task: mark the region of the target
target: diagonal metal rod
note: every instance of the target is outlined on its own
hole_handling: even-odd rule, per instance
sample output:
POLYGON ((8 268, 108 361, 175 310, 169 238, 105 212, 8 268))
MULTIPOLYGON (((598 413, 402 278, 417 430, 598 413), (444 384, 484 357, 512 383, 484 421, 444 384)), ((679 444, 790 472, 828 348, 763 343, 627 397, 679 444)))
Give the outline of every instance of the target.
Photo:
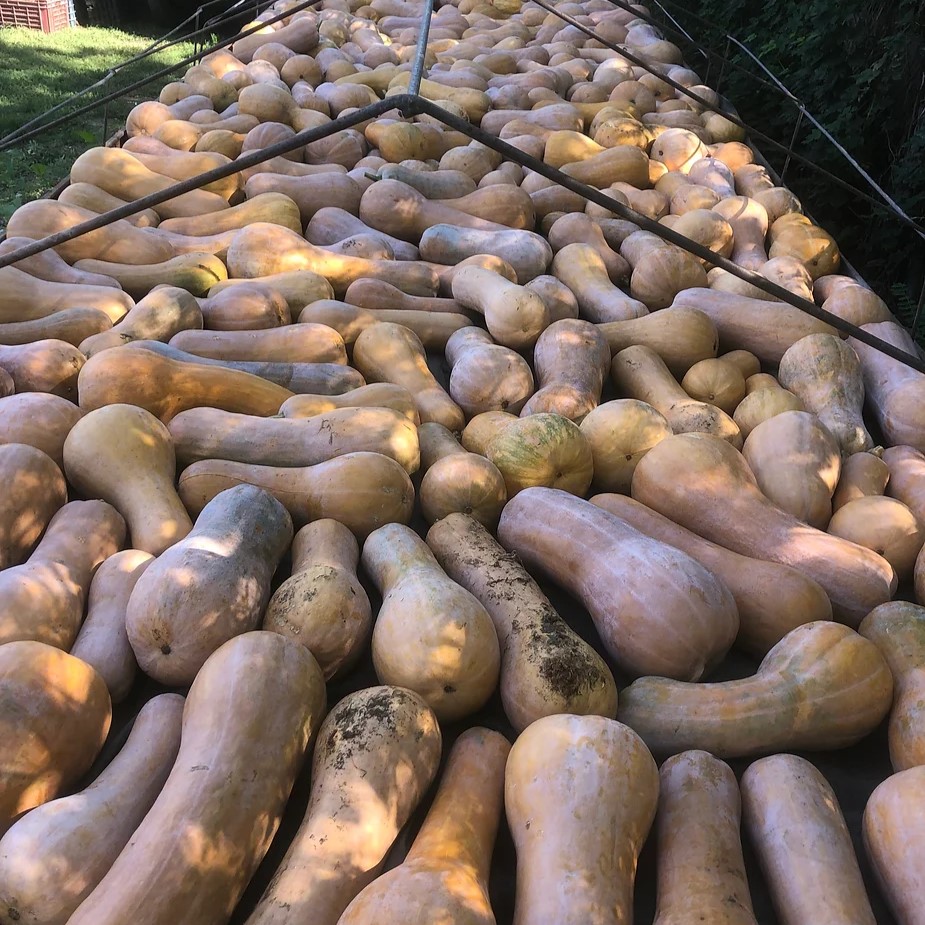
POLYGON ((118 89, 68 114, 10 140, 0 141, 0 151, 21 143, 50 129, 66 123, 72 119, 98 108, 127 94, 167 76, 181 67, 194 63, 205 52, 209 53, 229 46, 240 39, 255 34, 267 26, 280 21, 302 10, 322 2, 322 0, 303 0, 299 4, 229 38, 202 49, 198 52, 129 85, 118 89))
POLYGON ((419 95, 424 72, 430 28, 434 12, 434 0, 425 0, 425 5, 422 17, 422 24, 420 33, 418 37, 408 88, 408 94, 414 96, 419 95))
POLYGON ((907 216, 904 211, 897 213, 890 206, 866 193, 805 157, 798 154, 764 133, 750 126, 735 114, 723 111, 711 102, 682 85, 665 74, 658 71, 649 63, 627 50, 625 46, 619 46, 599 36, 594 30, 578 21, 573 17, 558 10, 544 0, 531 0, 535 4, 544 9, 598 41, 605 46, 658 78, 697 103, 705 109, 717 113, 744 130, 750 135, 778 150, 789 155, 792 159, 808 167, 880 209, 892 213, 898 221, 925 236, 925 229, 907 216))
POLYGON ((757 287, 786 303, 820 320, 925 375, 925 360, 901 350, 892 345, 761 276, 745 269, 696 242, 633 210, 604 193, 577 180, 520 150, 421 97, 411 100, 410 111, 431 115, 448 127, 465 134, 511 160, 603 207, 659 237, 757 287))
POLYGON ((305 130, 279 142, 245 154, 232 161, 96 216, 92 219, 33 242, 5 255, 0 255, 0 269, 59 245, 174 198, 179 195, 198 189, 211 182, 225 178, 278 155, 282 155, 311 142, 323 139, 339 131, 355 126, 392 110, 405 108, 411 98, 405 95, 391 97, 350 113, 322 126, 305 130))

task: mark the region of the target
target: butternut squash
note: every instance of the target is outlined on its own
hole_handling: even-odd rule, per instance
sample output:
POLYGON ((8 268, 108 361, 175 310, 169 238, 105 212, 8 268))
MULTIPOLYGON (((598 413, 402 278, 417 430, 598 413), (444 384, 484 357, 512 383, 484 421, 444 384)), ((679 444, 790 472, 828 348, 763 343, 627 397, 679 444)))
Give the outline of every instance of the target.
POLYGON ((205 215, 173 218, 164 220, 158 227, 163 231, 192 236, 206 236, 241 228, 253 222, 267 222, 276 224, 298 233, 303 229, 298 205, 291 197, 280 192, 270 191, 249 196, 247 200, 222 211, 205 215))
POLYGON ((608 718, 562 714, 538 719, 519 736, 508 759, 505 778, 505 808, 517 854, 517 868, 514 925, 538 925, 554 921, 562 925, 585 925, 590 922, 631 922, 637 858, 656 814, 659 784, 657 766, 640 738, 627 726, 608 718), (632 801, 622 796, 633 792, 632 801))
POLYGON ((665 246, 649 249, 634 265, 630 282, 630 295, 653 311, 668 308, 679 292, 692 288, 704 288, 708 284, 706 271, 696 258, 676 246, 665 246))
MULTIPOLYGON (((306 54, 314 50, 318 43, 318 29, 313 17, 297 17, 291 19, 288 24, 279 28, 272 32, 272 42, 285 46, 297 54, 306 54)), ((239 39, 230 47, 231 54, 240 61, 246 64, 252 60, 255 52, 268 41, 267 36, 259 31, 239 39)))
POLYGON ((180 915, 208 925, 226 922, 271 843, 307 747, 325 711, 326 698, 322 673, 308 650, 275 633, 252 632, 231 639, 210 657, 196 677, 187 697, 179 755, 159 796, 102 881, 88 896, 70 919, 70 925, 114 925, 130 921, 143 925, 175 923, 180 915), (203 857, 213 859, 204 872, 203 857))
POLYGON ((71 428, 82 416, 81 410, 67 399, 45 393, 23 393, 16 395, 9 395, 0 400, 0 445, 19 443, 35 447, 48 455, 60 469, 63 465, 63 444, 71 428))
POLYGON ((446 342, 446 359, 451 368, 449 380, 449 394, 469 417, 490 410, 509 410, 513 413, 519 412, 534 390, 534 376, 529 364, 513 350, 495 343, 490 334, 480 328, 472 326, 459 329, 446 342))
POLYGON ((90 584, 86 616, 70 652, 94 668, 104 680, 114 704, 123 701, 129 694, 137 673, 137 664, 125 631, 125 612, 132 589, 143 572, 155 559, 150 553, 129 549, 110 556, 97 569, 90 584))
POLYGON ((767 374, 758 374, 746 380, 747 396, 739 403, 732 417, 745 439, 760 424, 778 415, 794 411, 805 411, 802 400, 788 390, 780 387, 773 378, 767 374))
POLYGON ((292 396, 293 392, 253 375, 224 367, 172 360, 136 345, 129 345, 116 351, 106 350, 87 361, 78 382, 80 407, 86 412, 110 404, 123 403, 137 405, 166 422, 181 411, 200 406, 216 407, 235 412, 270 416, 276 414, 284 401, 292 396))
MULTIPOLYGON (((155 173, 177 182, 190 179, 215 168, 229 164, 231 159, 221 154, 207 152, 179 151, 171 149, 151 137, 147 142, 124 145, 121 150, 128 151, 143 165, 155 173)), ((200 188, 204 191, 214 193, 228 201, 240 199, 244 179, 237 173, 219 180, 211 181, 200 188)))
POLYGON ((432 421, 442 424, 452 431, 461 431, 466 422, 463 411, 450 397, 434 377, 427 366, 424 348, 420 340, 410 329, 394 323, 380 323, 366 328, 356 339, 353 349, 353 362, 366 380, 372 382, 390 382, 405 387, 413 394, 422 422, 432 421))
POLYGON ((889 470, 888 494, 907 505, 920 522, 925 523, 925 454, 911 447, 905 446, 893 446, 886 449, 882 457, 889 470))
POLYGON ((887 716, 892 698, 893 681, 888 667, 875 645, 842 624, 824 621, 797 626, 768 652, 754 676, 732 681, 694 684, 661 677, 642 677, 621 692, 620 712, 624 722, 636 731, 656 756, 676 754, 687 749, 702 749, 724 759, 779 752, 783 750, 832 750, 852 745, 868 735, 887 716))
MULTIPOLYGON (((0 503, 0 572, 23 563, 55 514, 67 502, 67 485, 60 469, 48 455, 35 447, 19 443, 0 444, 0 483, 5 487, 0 503)), ((6 408, 0 403, 0 416, 6 408)))
MULTIPOLYGON (((417 260, 419 256, 418 248, 408 242, 392 236, 369 226, 354 214, 344 208, 336 207, 324 207, 315 212, 305 228, 305 237, 310 243, 323 246, 331 246, 358 234, 371 234, 385 241, 391 249, 396 259, 407 260, 417 260)), ((352 285, 358 285, 359 280, 352 285)))
POLYGON ((716 357, 719 345, 719 339, 716 327, 707 315, 695 309, 670 307, 635 319, 600 324, 600 330, 608 343, 614 356, 627 347, 638 345, 648 347, 661 357, 673 375, 680 380, 694 364, 702 360, 716 357))
POLYGON ((567 213, 554 222, 548 233, 549 241, 555 252, 573 243, 580 243, 590 246, 598 252, 606 267, 610 280, 615 284, 629 276, 630 268, 625 259, 608 245, 601 230, 600 225, 583 213, 567 213))
POLYGON ((138 578, 129 600, 125 615, 127 635, 142 671, 161 683, 173 686, 189 685, 211 654, 232 638, 256 628, 267 605, 273 574, 293 539, 292 521, 286 509, 265 490, 242 484, 220 494, 202 509, 191 532, 168 549, 138 578))
POLYGON ((698 309, 708 315, 717 326, 723 349, 745 349, 758 356, 761 361, 773 364, 779 363, 787 349, 806 336, 819 333, 836 334, 830 326, 785 303, 770 303, 765 301, 712 290, 692 289, 679 293, 672 305, 698 309))
POLYGON ((524 568, 515 558, 508 556, 483 525, 464 513, 452 513, 432 526, 426 540, 443 569, 482 603, 494 622, 501 648, 500 689, 505 712, 515 729, 521 731, 541 717, 558 713, 597 714, 612 718, 617 708, 617 690, 609 669, 600 657, 565 623, 524 568))
MULTIPOLYGON (((267 276, 245 279, 230 279, 217 284, 209 291, 209 302, 217 304, 221 295, 233 301, 237 297, 242 297, 244 292, 252 292, 257 286, 264 292, 268 289, 282 297, 288 305, 289 315, 295 318, 304 306, 316 300, 333 298, 333 288, 324 277, 309 270, 294 270, 271 274, 267 276), (229 288, 232 292, 224 294, 229 288)), ((284 315, 282 321, 272 324, 261 323, 260 327, 277 326, 290 323, 284 315)), ((218 328, 204 310, 204 316, 207 320, 206 327, 218 328)), ((231 328, 224 326, 218 329, 240 329, 239 327, 231 328)))
POLYGON ((501 543, 518 555, 527 566, 538 569, 578 598, 590 613, 604 646, 622 669, 634 675, 649 673, 696 680, 719 661, 734 641, 740 625, 734 599, 725 584, 687 554, 648 537, 610 513, 566 493, 544 488, 533 488, 512 499, 502 513, 498 534, 501 543))
POLYGON ((453 434, 440 424, 432 422, 421 424, 418 433, 421 444, 421 459, 424 472, 419 492, 422 511, 427 523, 433 523, 454 512, 468 513, 481 523, 493 528, 507 499, 507 492, 503 476, 494 464, 484 457, 468 451, 459 444, 453 434))
POLYGON ((593 324, 579 319, 565 319, 549 326, 537 340, 534 351, 534 363, 539 389, 527 402, 520 413, 524 416, 540 412, 556 413, 578 423, 599 404, 603 383, 610 366, 610 349, 605 339, 593 324))
POLYGON ((828 526, 828 532, 875 551, 889 562, 900 580, 904 580, 912 576, 917 556, 925 543, 925 527, 903 503, 895 499, 882 496, 873 496, 856 499, 844 505, 836 512, 828 526))
POLYGON ((647 403, 664 415, 674 433, 705 433, 715 435, 737 448, 742 447, 742 436, 738 427, 730 417, 718 407, 691 398, 672 375, 664 361, 650 347, 634 346, 620 351, 614 358, 611 368, 611 377, 621 394, 647 403))
POLYGON ((279 412, 285 418, 307 418, 339 409, 367 407, 374 408, 390 408, 401 413, 416 426, 420 420, 412 394, 405 388, 389 383, 375 383, 354 389, 340 395, 297 395, 283 403, 279 412))
POLYGON ((451 750, 435 799, 403 863, 384 874, 364 889, 349 905, 339 921, 343 925, 368 925, 405 920, 421 924, 440 921, 450 921, 464 925, 494 925, 495 921, 488 894, 488 883, 492 852, 502 810, 506 760, 510 751, 510 744, 502 734, 476 726, 467 730, 459 737, 451 750))
POLYGON ((866 851, 882 891, 897 920, 905 925, 922 925, 925 919, 921 898, 925 885, 925 878, 918 860, 925 849, 922 834, 925 829, 925 771, 921 766, 903 771, 888 778, 876 788, 869 798, 863 817, 863 839, 866 851))
POLYGON ((741 800, 737 780, 728 765, 704 751, 686 751, 669 759, 661 766, 657 821, 657 906, 653 925, 691 925, 706 921, 719 925, 757 925, 746 875, 740 834, 741 800))
POLYGON ((383 600, 372 635, 373 662, 380 681, 407 687, 421 695, 442 722, 460 719, 478 710, 494 692, 499 677, 500 655, 498 639, 491 618, 475 597, 444 574, 427 545, 407 526, 389 523, 370 534, 364 543, 361 563, 381 594, 383 600))
POLYGON ((65 925, 74 911, 104 876, 158 796, 179 750, 184 698, 174 693, 156 695, 142 707, 121 750, 86 790, 46 803, 18 821, 0 841, 0 922, 40 922, 50 925, 65 925))
POLYGON ((884 495, 890 478, 890 470, 886 462, 872 452, 860 452, 847 457, 843 462, 839 481, 832 499, 833 511, 836 511, 848 503, 859 498, 884 495))
POLYGON ((841 458, 838 445, 829 431, 816 416, 807 412, 792 411, 780 414, 760 424, 751 431, 743 447, 742 452, 763 494, 782 510, 820 530, 825 529, 832 516, 832 496, 839 479, 841 458))
MULTIPOLYGON (((217 286, 210 290, 210 296, 204 299, 198 299, 203 318, 203 325, 206 330, 219 331, 260 330, 290 325, 292 319, 289 304, 281 291, 255 281, 245 282, 222 289, 217 286)), ((329 294, 333 292, 323 278, 308 274, 324 287, 322 291, 329 294)))
POLYGON ((45 339, 22 345, 0 346, 0 367, 8 373, 13 382, 17 393, 34 391, 47 392, 67 398, 76 398, 78 374, 85 362, 83 354, 74 346, 64 341, 51 339, 45 339))
POLYGON ((726 442, 707 434, 683 434, 668 438, 649 451, 637 467, 633 480, 633 498, 710 540, 744 555, 792 566, 819 583, 830 597, 836 618, 855 626, 876 606, 889 600, 896 588, 896 576, 888 562, 872 551, 809 527, 777 507, 763 495, 743 456, 726 442))
POLYGON ((310 914, 315 925, 336 925, 349 902, 378 875, 390 848, 435 777, 441 754, 441 731, 433 712, 417 694, 400 687, 378 686, 348 694, 331 711, 318 732, 311 773, 312 788, 309 803, 300 826, 265 893, 247 921, 247 925, 286 925, 295 917, 310 914))
MULTIPOLYGON (((291 176, 279 173, 260 172, 253 175, 245 182, 245 193, 250 201, 269 194, 284 195, 298 207, 300 220, 303 226, 311 220, 318 210, 327 207, 343 208, 355 215, 360 206, 362 187, 348 174, 324 172, 305 176, 291 176)), ((287 223, 287 229, 301 237, 301 229, 290 229, 287 223)))
POLYGON ((214 359, 295 363, 347 363, 346 352, 343 340, 337 332, 323 325, 302 324, 254 331, 204 331, 189 329, 179 332, 170 339, 170 345, 191 354, 214 359))
MULTIPOLYGON (((68 265, 55 249, 49 249, 19 261, 11 265, 17 269, 39 279, 53 282, 99 286, 118 289, 118 283, 107 276, 83 272, 68 265)), ((0 255, 4 256, 32 243, 32 239, 28 237, 13 237, 8 235, 0 244, 0 255)))
POLYGON ((24 345, 46 339, 59 340, 77 347, 88 338, 109 330, 113 326, 110 318, 105 312, 95 308, 68 308, 33 320, 20 322, 0 323, 0 344, 9 345, 24 345))
POLYGON ((770 222, 767 211, 759 201, 743 196, 728 196, 711 209, 728 222, 733 232, 733 248, 729 259, 744 269, 758 272, 768 259, 768 255, 765 249, 765 240, 770 222))
POLYGON ((252 484, 269 491, 285 505, 296 522, 301 524, 326 517, 339 520, 361 538, 383 524, 410 522, 414 504, 414 488, 406 472, 400 464, 381 454, 360 452, 345 455, 311 467, 287 468, 251 465, 220 460, 207 460, 191 465, 179 477, 178 491, 187 509, 197 515, 211 499, 226 489, 239 484, 252 484))
POLYGON ((648 309, 641 301, 629 297, 611 282, 603 260, 594 248, 585 244, 578 243, 567 245, 557 252, 552 262, 552 274, 573 292, 578 302, 581 315, 588 320, 596 323, 609 322, 620 322, 639 318, 648 314, 648 309))
POLYGON ((111 702, 104 682, 89 665, 55 647, 37 641, 17 641, 0 645, 0 695, 4 704, 0 717, 0 730, 5 745, 0 762, 0 832, 5 832, 17 816, 52 799, 87 772, 106 740, 112 716, 111 702))
POLYGON ((860 925, 875 925, 876 921, 867 896, 848 828, 834 792, 824 776, 808 761, 795 755, 781 754, 755 761, 745 772, 741 783, 744 823, 755 849, 779 919, 785 925, 792 925, 810 920, 831 925, 849 920, 860 925))
POLYGON ((688 395, 696 400, 712 404, 728 415, 733 415, 737 406, 746 395, 745 379, 738 367, 723 358, 708 358, 698 362, 686 373, 681 381, 681 386, 688 395))
POLYGON ((71 648, 82 622, 86 598, 92 575, 97 566, 121 547, 125 538, 125 522, 114 508, 102 501, 74 501, 62 506, 50 521, 41 541, 25 563, 7 568, 0 573, 0 642, 7 643, 18 640, 35 640, 66 650, 71 648))
MULTIPOLYGON (((58 197, 57 201, 65 204, 77 206, 101 214, 126 204, 126 200, 108 193, 97 186, 87 183, 69 183, 58 197)), ((160 216, 152 209, 146 209, 127 217, 124 221, 138 228, 157 228, 160 223, 160 216)))
POLYGON ((843 286, 822 301, 822 308, 858 326, 870 323, 877 323, 895 320, 887 305, 871 290, 850 281, 849 285, 843 286))
MULTIPOLYGON (((925 424, 921 412, 925 386, 925 375, 850 337, 848 342, 859 358, 867 400, 871 411, 889 445, 907 445, 925 453, 925 424)), ((919 349, 907 331, 894 321, 862 325, 863 330, 910 354, 921 356, 919 349)))
POLYGON ((292 572, 271 597, 263 618, 262 628, 288 636, 308 648, 316 658, 327 680, 349 669, 360 655, 369 638, 372 622, 369 600, 356 574, 360 551, 357 542, 347 527, 333 520, 322 519, 304 527, 296 534, 292 547, 292 572))
MULTIPOLYGON (((134 298, 141 299, 158 286, 175 286, 197 296, 204 296, 214 284, 229 278, 222 259, 210 253, 203 248, 187 253, 182 253, 161 263, 139 266, 92 259, 78 261, 75 265, 80 269, 107 275, 116 280, 125 292, 134 298)), ((199 248, 199 243, 194 241, 194 247, 199 248)))
POLYGON ((890 759, 895 772, 925 764, 925 728, 922 708, 925 685, 925 608, 905 601, 895 601, 876 607, 861 623, 858 632, 877 646, 890 668, 894 681, 894 698, 889 720, 888 735, 890 759))
POLYGON ((417 471, 420 461, 416 427, 402 413, 387 408, 337 409, 308 419, 286 418, 265 418, 231 413, 209 408, 193 408, 178 415, 171 420, 169 429, 181 464, 214 458, 256 465, 309 466, 353 452, 377 452, 395 459, 410 473, 417 471))
POLYGON ((495 272, 470 265, 459 270, 454 274, 452 284, 453 298, 462 306, 483 315, 489 332, 497 343, 510 348, 520 350, 533 346, 549 324, 549 314, 545 304, 539 296, 524 287, 508 281, 495 272))
POLYGON ((613 494, 599 494, 590 499, 592 503, 608 511, 649 537, 677 548, 698 561, 727 585, 736 601, 740 619, 740 629, 736 641, 738 647, 762 657, 791 630, 803 624, 832 618, 832 607, 826 594, 817 583, 792 567, 743 556, 709 541, 631 498, 613 494))
POLYGON ((868 450, 874 445, 864 423, 862 414, 865 392, 860 362, 851 346, 834 335, 816 334, 801 339, 788 349, 781 359, 778 376, 783 387, 794 393, 802 402, 807 411, 815 413, 836 439, 844 456, 868 450))

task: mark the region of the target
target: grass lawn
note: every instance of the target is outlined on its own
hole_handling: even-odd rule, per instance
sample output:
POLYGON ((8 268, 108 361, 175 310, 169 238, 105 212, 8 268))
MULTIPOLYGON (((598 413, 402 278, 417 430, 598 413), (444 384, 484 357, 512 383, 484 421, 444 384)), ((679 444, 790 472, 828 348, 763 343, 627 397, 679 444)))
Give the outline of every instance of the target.
MULTIPOLYGON (((129 32, 113 29, 79 27, 48 34, 22 28, 0 28, 0 59, 3 79, 0 83, 0 138, 104 75, 113 67, 147 48, 162 33, 144 30, 129 32)), ((0 152, 0 230, 8 217, 21 203, 40 196, 68 174, 72 162, 82 151, 105 140, 103 108, 12 148, 0 152)), ((57 113, 55 117, 153 73, 194 53, 193 45, 185 43, 157 53, 120 71, 104 86, 57 113)), ((142 99, 154 99, 170 77, 164 77, 149 86, 137 90, 127 101, 119 100, 109 105, 108 135, 118 130, 132 106, 142 99)))

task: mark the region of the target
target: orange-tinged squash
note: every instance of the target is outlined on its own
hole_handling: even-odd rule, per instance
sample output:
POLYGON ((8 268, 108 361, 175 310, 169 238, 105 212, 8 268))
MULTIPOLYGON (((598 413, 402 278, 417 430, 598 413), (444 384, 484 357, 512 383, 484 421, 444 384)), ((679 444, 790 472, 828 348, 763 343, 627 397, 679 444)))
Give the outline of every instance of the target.
POLYGON ((103 679, 87 664, 55 647, 36 641, 19 641, 0 645, 0 699, 5 704, 0 716, 0 731, 4 745, 0 763, 0 832, 4 832, 18 815, 50 800, 88 771, 107 737, 112 713, 110 698, 103 679))
POLYGON ((889 469, 888 494, 904 503, 923 524, 925 524, 925 454, 915 448, 907 446, 893 446, 886 449, 882 457, 889 469))
POLYGON ((363 890, 349 905, 339 921, 340 925, 379 925, 386 922, 406 921, 415 925, 445 921, 466 925, 494 925, 495 921, 488 894, 488 883, 492 851, 502 811, 506 761, 511 745, 502 734, 477 726, 466 731, 458 738, 451 751, 435 799, 403 863, 384 874, 363 890))
POLYGON ((844 625, 823 620, 796 627, 768 652, 754 676, 732 681, 694 684, 661 677, 642 677, 621 692, 620 714, 624 722, 636 731, 656 755, 672 755, 688 749, 703 749, 722 759, 795 750, 833 750, 854 744, 873 731, 889 712, 893 691, 891 672, 876 646, 844 625))
POLYGON ((745 379, 738 367, 723 358, 707 358, 693 365, 681 381, 681 386, 691 398, 714 405, 728 415, 733 415, 737 406, 746 395, 745 379))
POLYGON ((65 398, 45 393, 23 393, 15 395, 9 395, 0 400, 0 445, 19 443, 34 447, 46 453, 60 468, 63 464, 63 444, 71 428, 82 416, 81 410, 65 398))
POLYGON ((304 819, 260 902, 247 920, 247 925, 289 925, 295 917, 310 915, 313 925, 335 925, 352 899, 379 874, 389 850, 436 775, 441 753, 441 733, 435 714, 417 694, 401 687, 377 686, 349 694, 332 709, 318 732, 311 772, 312 789, 304 819))
POLYGON ((232 639, 215 652, 198 674, 187 696, 179 755, 158 798, 105 877, 74 913, 68 925, 122 925, 129 921, 142 925, 175 925, 179 915, 203 925, 226 923, 243 891, 269 847, 309 743, 325 712, 326 696, 322 674, 309 651, 277 634, 257 631, 232 639), (203 857, 210 858, 208 877, 203 872, 203 857))
POLYGON ((638 856, 655 816, 659 787, 657 766, 640 738, 627 726, 608 718, 562 714, 538 719, 519 736, 509 755, 505 777, 505 808, 517 854, 517 868, 514 925, 542 925, 553 921, 561 925, 587 925, 592 922, 627 923, 632 919, 634 883, 638 856))
POLYGON ((351 390, 340 395, 324 395, 300 394, 286 401, 280 408, 280 415, 289 418, 306 418, 343 408, 390 408, 401 413, 417 426, 420 420, 412 394, 405 388, 389 383, 374 383, 351 390))
POLYGON ((859 452, 847 457, 843 462, 841 474, 832 501, 833 512, 851 501, 864 497, 884 495, 891 476, 890 469, 884 459, 872 452, 859 452))

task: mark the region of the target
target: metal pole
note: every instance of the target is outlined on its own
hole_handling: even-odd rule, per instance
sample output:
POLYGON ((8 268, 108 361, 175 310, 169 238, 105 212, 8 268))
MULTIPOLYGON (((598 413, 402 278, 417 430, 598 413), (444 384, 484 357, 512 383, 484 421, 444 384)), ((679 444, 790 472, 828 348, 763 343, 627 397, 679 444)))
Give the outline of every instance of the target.
POLYGON ((409 96, 419 96, 425 64, 429 33, 434 10, 434 0, 426 0, 425 7, 422 17, 422 25, 416 46, 415 55, 409 80, 408 92, 409 96))
POLYGON ((801 104, 799 109, 794 129, 790 143, 788 153, 780 173, 781 185, 784 185, 786 174, 790 164, 793 153, 793 149, 795 145, 802 123, 803 116, 805 111, 801 104))

